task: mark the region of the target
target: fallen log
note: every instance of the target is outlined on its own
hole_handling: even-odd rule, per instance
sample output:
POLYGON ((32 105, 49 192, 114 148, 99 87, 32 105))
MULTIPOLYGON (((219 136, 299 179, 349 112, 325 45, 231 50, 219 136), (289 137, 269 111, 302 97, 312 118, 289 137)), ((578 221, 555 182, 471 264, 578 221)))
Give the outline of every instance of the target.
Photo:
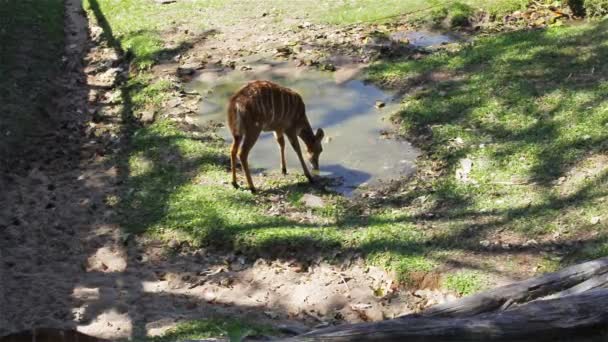
POLYGON ((339 326, 314 331, 295 337, 293 341, 318 340, 324 341, 369 340, 446 341, 528 341, 553 340, 557 337, 594 332, 598 329, 608 329, 608 290, 602 287, 608 287, 608 257, 571 266, 557 272, 547 274, 482 292, 478 294, 431 307, 421 313, 403 316, 396 319, 381 322, 339 326))
POLYGON ((374 323, 365 323, 327 328, 311 332, 294 338, 289 341, 409 341, 423 342, 453 341, 572 341, 571 337, 576 336, 577 340, 585 335, 605 334, 597 339, 604 341, 608 336, 608 289, 598 289, 591 291, 557 299, 533 302, 510 310, 478 315, 472 317, 454 318, 410 316, 374 323))
POLYGON ((466 317, 502 308, 505 309, 512 305, 526 302, 567 289, 596 276, 608 273, 608 256, 568 267, 556 272, 543 275, 482 292, 462 299, 434 306, 424 311, 422 315, 428 317, 466 317))

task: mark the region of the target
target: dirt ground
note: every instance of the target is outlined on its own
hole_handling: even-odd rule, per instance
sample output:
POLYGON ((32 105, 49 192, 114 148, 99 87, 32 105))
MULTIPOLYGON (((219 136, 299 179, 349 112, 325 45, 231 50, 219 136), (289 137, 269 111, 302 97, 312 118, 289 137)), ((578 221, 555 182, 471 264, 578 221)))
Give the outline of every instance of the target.
MULTIPOLYGON (((378 268, 365 266, 357 256, 346 257, 342 263, 333 265, 320 260, 305 265, 287 260, 249 260, 239 255, 219 255, 210 251, 174 247, 172 254, 159 242, 125 236, 117 222, 116 214, 108 203, 119 190, 122 177, 112 158, 119 152, 124 126, 120 114, 123 108, 112 100, 118 83, 126 73, 121 55, 101 40, 101 28, 89 24, 78 0, 67 0, 65 71, 57 81, 63 96, 56 101, 56 129, 31 144, 31 151, 4 171, 0 180, 3 194, 0 212, 2 235, 0 242, 0 294, 0 335, 36 327, 73 328, 94 336, 113 339, 161 333, 180 321, 225 315, 233 317, 250 317, 258 322, 267 323, 291 333, 304 331, 316 326, 342 322, 357 322, 392 318, 450 298, 447 294, 432 290, 414 291, 398 290, 391 275, 378 268), (112 115, 96 119, 92 114, 99 106, 112 115)), ((172 64, 165 64, 160 73, 173 73, 166 68, 211 63, 240 67, 240 56, 255 53, 299 55, 294 62, 303 64, 330 63, 353 75, 370 52, 381 53, 382 44, 367 44, 351 30, 363 32, 364 28, 351 28, 349 32, 303 23, 308 30, 270 32, 262 37, 242 28, 250 23, 246 20, 241 26, 219 27, 222 33, 209 36, 172 64), (354 48, 332 59, 322 60, 319 54, 325 47, 307 47, 306 40, 313 36, 325 36, 327 41, 350 39, 358 47, 372 49, 363 54, 361 49, 354 48), (298 52, 281 50, 287 40, 302 41, 303 50, 298 52)), ((260 16, 255 22, 272 20, 271 16, 260 16)))

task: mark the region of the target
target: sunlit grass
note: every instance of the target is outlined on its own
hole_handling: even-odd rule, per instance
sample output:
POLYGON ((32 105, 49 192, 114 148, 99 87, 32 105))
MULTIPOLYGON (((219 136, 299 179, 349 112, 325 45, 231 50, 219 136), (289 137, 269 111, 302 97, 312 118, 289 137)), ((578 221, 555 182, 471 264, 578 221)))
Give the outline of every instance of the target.
POLYGON ((602 60, 608 56, 608 50, 597 43, 604 40, 606 21, 582 26, 510 33, 478 39, 473 45, 454 53, 446 52, 438 53, 420 61, 385 62, 374 65, 370 70, 370 78, 378 82, 407 84, 407 80, 424 79, 433 73, 448 75, 445 80, 425 83, 425 89, 411 94, 404 99, 400 114, 405 130, 414 135, 427 130, 434 138, 426 148, 433 157, 444 163, 447 171, 433 186, 437 190, 448 187, 450 195, 460 193, 460 199, 467 199, 467 204, 448 207, 444 215, 459 215, 463 212, 498 213, 504 218, 495 223, 505 229, 533 235, 557 231, 565 219, 569 222, 568 232, 573 233, 589 224, 585 211, 595 212, 600 208, 591 200, 605 195, 606 178, 601 173, 593 178, 594 186, 579 186, 577 195, 565 200, 552 185, 577 163, 594 154, 604 152, 608 146, 606 99, 608 95, 607 82, 604 75, 608 71, 602 60), (456 172, 464 158, 471 160, 473 165, 467 183, 456 180, 456 172), (563 210, 572 205, 580 210, 563 210))

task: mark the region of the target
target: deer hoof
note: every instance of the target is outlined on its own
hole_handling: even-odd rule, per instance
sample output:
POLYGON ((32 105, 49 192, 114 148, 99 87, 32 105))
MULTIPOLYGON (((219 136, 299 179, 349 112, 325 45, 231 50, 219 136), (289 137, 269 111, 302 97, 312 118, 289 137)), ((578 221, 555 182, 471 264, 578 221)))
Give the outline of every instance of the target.
POLYGON ((238 183, 236 182, 232 182, 232 186, 236 189, 240 188, 239 187, 238 183))
POLYGON ((287 175, 287 170, 286 169, 282 169, 281 171, 282 175, 287 175))
POLYGON ((250 190, 252 194, 256 194, 257 192, 258 191, 254 188, 250 188, 250 190))

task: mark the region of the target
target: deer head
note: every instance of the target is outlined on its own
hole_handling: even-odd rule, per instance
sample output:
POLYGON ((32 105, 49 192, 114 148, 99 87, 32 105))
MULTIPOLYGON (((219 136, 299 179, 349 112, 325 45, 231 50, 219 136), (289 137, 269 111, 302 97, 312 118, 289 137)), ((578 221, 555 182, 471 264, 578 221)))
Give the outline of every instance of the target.
POLYGON ((319 157, 322 151, 323 151, 322 146, 322 141, 324 136, 324 132, 320 127, 316 132, 314 136, 314 142, 312 146, 308 146, 307 156, 312 166, 313 170, 319 171, 319 157))

